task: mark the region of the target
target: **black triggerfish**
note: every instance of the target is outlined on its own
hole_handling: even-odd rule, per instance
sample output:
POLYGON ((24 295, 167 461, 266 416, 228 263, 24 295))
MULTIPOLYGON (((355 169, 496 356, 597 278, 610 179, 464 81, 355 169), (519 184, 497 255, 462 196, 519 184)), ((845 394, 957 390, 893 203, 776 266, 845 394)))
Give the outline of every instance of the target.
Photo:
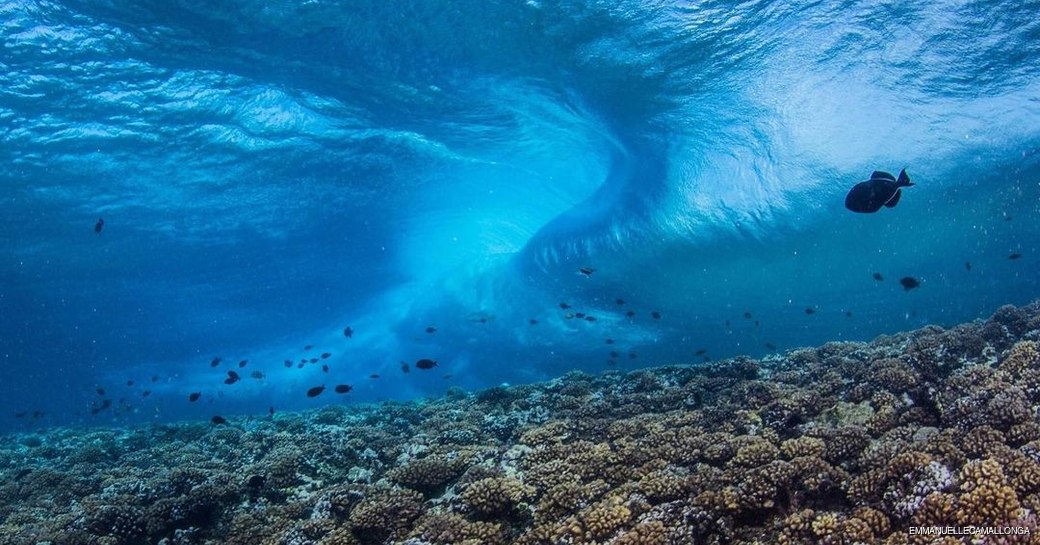
POLYGON ((105 221, 101 218, 99 218, 96 223, 94 228, 95 232, 95 233, 100 234, 104 226, 105 221))
POLYGON ((901 196, 901 188, 914 185, 907 174, 905 168, 899 172, 898 179, 886 172, 880 171, 874 171, 871 175, 870 179, 857 184, 848 192, 845 202, 846 209, 858 213, 873 213, 879 211, 883 206, 891 208, 897 205, 901 196))

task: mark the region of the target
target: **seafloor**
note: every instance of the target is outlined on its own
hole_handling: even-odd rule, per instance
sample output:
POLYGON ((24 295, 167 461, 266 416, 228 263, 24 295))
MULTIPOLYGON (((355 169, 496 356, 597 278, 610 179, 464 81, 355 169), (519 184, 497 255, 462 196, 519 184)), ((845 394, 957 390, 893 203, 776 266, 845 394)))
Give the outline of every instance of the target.
POLYGON ((1040 303, 1023 308, 1002 307, 988 321, 881 337, 870 343, 832 343, 757 360, 738 358, 704 366, 678 366, 604 375, 572 374, 550 383, 502 388, 415 403, 367 407, 333 406, 307 413, 236 419, 222 426, 196 423, 109 430, 58 430, 5 437, 0 445, 0 544, 201 544, 258 545, 595 544, 640 545, 718 543, 1025 543, 1036 538, 1040 491, 1040 303), (964 531, 978 525, 1004 535, 913 536, 910 528, 937 527, 964 531), (1007 535, 1019 528, 1031 534, 1007 535))

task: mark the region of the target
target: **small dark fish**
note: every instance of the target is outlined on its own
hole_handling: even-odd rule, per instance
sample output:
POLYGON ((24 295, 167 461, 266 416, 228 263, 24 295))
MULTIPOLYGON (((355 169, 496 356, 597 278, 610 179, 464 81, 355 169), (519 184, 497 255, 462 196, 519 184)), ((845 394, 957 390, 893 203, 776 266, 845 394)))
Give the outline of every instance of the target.
POLYGON ((441 379, 448 380, 452 378, 453 378, 453 374, 449 374, 444 374, 441 379))
POLYGON ((431 369, 437 365, 437 363, 435 360, 429 359, 424 358, 417 361, 415 367, 423 370, 427 370, 431 369))
POLYGON ((328 352, 325 352, 320 355, 321 360, 322 359, 326 359, 330 357, 331 357, 332 354, 328 352))
POLYGON ((1008 257, 1008 259, 1012 260, 1016 260, 1021 258, 1023 254, 1019 253, 1011 253, 1008 257))
POLYGON ((752 314, 749 312, 744 312, 743 316, 744 316, 745 319, 750 319, 752 318, 752 314))
POLYGON ((429 326, 425 328, 425 332, 429 334, 431 334, 436 333, 437 329, 437 328, 433 326, 429 326))
POLYGON ((916 288, 920 287, 920 282, 916 279, 910 276, 901 278, 899 282, 903 287, 905 291, 909 291, 916 288))
POLYGON ((534 318, 528 320, 528 321, 530 325, 535 325, 539 323, 537 319, 532 319, 534 318))
POLYGON ((597 321, 597 318, 595 316, 587 315, 584 318, 585 320, 589 322, 593 322, 597 321))
POLYGON ((227 423, 227 421, 224 417, 217 415, 216 415, 211 418, 211 422, 215 425, 223 425, 227 423))
POLYGON ((134 380, 128 380, 126 384, 127 384, 128 387, 132 387, 134 384, 135 383, 134 380))
POLYGON ((151 378, 151 382, 157 382, 159 379, 160 378, 156 375, 153 375, 151 378))
MULTIPOLYGON (((247 488, 254 489, 254 490, 263 488, 265 484, 266 480, 264 476, 260 475, 252 475, 247 479, 246 484, 247 488)), ((273 416, 273 406, 271 409, 271 413, 273 416)))
POLYGON ((614 344, 614 339, 610 338, 606 338, 608 339, 605 339, 606 344, 614 344))
POLYGON ((760 321, 755 319, 754 324, 756 327, 760 326, 760 321))
POLYGON ((338 394, 344 394, 349 392, 353 389, 351 385, 343 384, 335 386, 334 391, 338 394))
POLYGON ((770 350, 776 350, 777 348, 774 344, 767 342, 766 344, 765 342, 765 347, 770 350))
POLYGON ((328 373, 329 371, 329 367, 327 364, 323 364, 322 366, 322 370, 324 373, 328 373))
POLYGON ((615 358, 619 357, 620 353, 615 350, 616 351, 610 351, 610 353, 609 353, 611 358, 615 358))
POLYGON ((264 373, 258 370, 256 370, 251 372, 250 376, 254 379, 260 380, 265 378, 265 377, 264 373))
POLYGON ((100 396, 105 396, 105 391, 103 388, 99 387, 94 391, 100 396))
POLYGON ((146 390, 142 391, 142 397, 147 397, 151 395, 151 390, 146 390))
POLYGON ((564 309, 564 310, 572 308, 571 307, 571 305, 570 305, 565 302, 560 302, 558 306, 559 306, 560 309, 564 309))
POLYGON ((313 347, 313 345, 305 345, 303 349, 304 351, 308 351, 312 349, 313 347))
POLYGON ((624 305, 625 303, 625 302, 623 299, 619 298, 615 299, 615 300, 616 305, 624 305))
POLYGON ((594 273, 595 269, 588 267, 581 267, 578 272, 583 275, 587 277, 594 273))
POLYGON ((297 368, 300 369, 302 369, 306 363, 302 362, 298 364, 297 363, 297 368))
POLYGON ((305 364, 309 361, 305 358, 302 358, 299 363, 304 364, 305 364))
POLYGON ((270 406, 268 411, 269 417, 273 417, 275 413, 275 410, 273 406, 270 406))
POLYGON ((229 385, 237 382, 240 380, 240 376, 234 371, 227 371, 227 377, 224 382, 224 383, 229 385))
POLYGON ((970 261, 966 261, 965 264, 965 268, 970 271, 972 267, 972 265, 970 261))
POLYGON ((381 377, 381 375, 377 374, 370 374, 369 378, 372 379, 377 379, 381 377))
POLYGON ((879 272, 874 272, 872 276, 874 280, 879 281, 883 281, 883 275, 879 272))
POLYGON ((291 368, 293 364, 294 363, 290 360, 285 360, 284 362, 284 366, 287 368, 291 368))
POLYGON ((216 367, 222 362, 222 358, 218 357, 214 357, 211 361, 210 363, 211 367, 216 367))
POLYGON ((853 315, 854 314, 850 311, 846 311, 845 314, 846 317, 852 317, 853 315))
POLYGON ((808 307, 804 309, 805 314, 810 315, 814 314, 817 312, 816 309, 815 309, 811 307, 808 307))
POLYGON ((586 314, 582 312, 576 312, 572 315, 574 315, 574 317, 581 319, 581 318, 585 318, 586 314))
POLYGON ((630 318, 635 316, 636 315, 635 311, 631 310, 628 310, 625 314, 626 316, 630 318))
POLYGON ((873 213, 878 211, 883 207, 895 207, 899 202, 901 195, 901 188, 914 185, 904 169, 899 172, 898 179, 887 172, 879 171, 873 172, 869 180, 858 183, 846 195, 845 205, 848 210, 859 213, 873 213))
POLYGON ((105 224, 104 220, 101 218, 99 218, 96 223, 94 229, 95 233, 100 234, 105 224))
POLYGON ((15 413, 14 414, 15 418, 25 418, 29 412, 25 411, 20 411, 15 413))
POLYGON ((239 368, 243 368, 247 365, 248 361, 249 360, 242 360, 238 362, 238 366, 239 368))
POLYGON ((728 329, 731 325, 731 321, 730 320, 726 320, 725 323, 725 325, 728 329))
POLYGON ((409 373, 410 371, 410 367, 408 363, 403 361, 400 362, 401 370, 404 373, 409 373))
POLYGON ((652 311, 651 313, 651 317, 654 319, 661 319, 661 315, 660 312, 656 311, 652 311))
POLYGON ((316 397, 323 393, 325 389, 325 385, 310 388, 307 392, 306 395, 311 398, 316 397))
POLYGON ((628 357, 631 359, 635 359, 638 357, 637 353, 633 352, 629 352, 628 357))
POLYGON ((201 396, 201 392, 192 392, 188 397, 189 402, 196 402, 201 396))
POLYGON ((700 356, 706 354, 708 350, 704 349, 700 349, 695 352, 696 357, 697 356, 700 356))
POLYGON ((345 327, 343 331, 343 335, 347 338, 352 338, 354 331, 351 327, 347 326, 348 327, 345 327))
POLYGON ((319 360, 319 358, 311 358, 311 359, 307 361, 309 361, 309 363, 317 363, 319 360))

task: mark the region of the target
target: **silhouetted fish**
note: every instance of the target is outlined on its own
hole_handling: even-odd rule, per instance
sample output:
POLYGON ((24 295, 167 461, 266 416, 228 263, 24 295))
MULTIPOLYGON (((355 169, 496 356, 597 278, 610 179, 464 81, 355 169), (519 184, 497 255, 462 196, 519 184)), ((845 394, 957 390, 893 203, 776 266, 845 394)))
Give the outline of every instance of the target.
POLYGON ((425 332, 429 334, 432 334, 436 332, 437 330, 437 328, 432 326, 429 326, 425 328, 425 332))
POLYGON ((743 317, 746 319, 750 319, 752 318, 752 314, 749 312, 744 312, 743 317))
POLYGON ((99 218, 96 223, 94 229, 95 233, 100 234, 103 228, 105 223, 103 219, 99 218))
POLYGON ((530 325, 534 325, 538 324, 538 321, 539 320, 531 318, 533 319, 529 319, 528 321, 530 325))
POLYGON ((586 314, 583 312, 577 312, 573 313, 574 318, 575 317, 581 319, 586 317, 586 314))
POLYGON ((96 393, 100 396, 105 396, 105 391, 103 388, 99 387, 97 388, 96 389, 96 393))
POLYGON ((630 318, 635 316, 636 315, 635 311, 631 310, 627 310, 629 311, 626 311, 625 315, 630 318))
POLYGON ((201 392, 192 392, 188 397, 189 402, 196 402, 201 396, 201 392))
POLYGON ((920 287, 920 282, 916 279, 910 276, 901 278, 899 282, 903 287, 905 291, 909 291, 916 288, 920 287))
POLYGON ((1019 253, 1011 253, 1008 257, 1008 259, 1012 260, 1016 260, 1021 258, 1023 254, 1019 253))
POLYGON ((609 354, 611 358, 616 358, 620 356, 619 352, 615 351, 609 351, 611 352, 609 354))
POLYGON ((343 335, 347 338, 352 338, 354 331, 351 327, 347 326, 348 327, 345 327, 343 331, 343 335))
POLYGON ((429 359, 424 358, 417 361, 415 367, 423 370, 427 370, 431 369, 437 365, 437 363, 435 360, 429 359))
POLYGON ((898 179, 886 172, 880 171, 873 172, 869 180, 858 183, 850 190, 846 197, 845 206, 851 211, 859 213, 875 213, 883 207, 895 207, 899 202, 901 195, 901 188, 914 185, 904 169, 900 171, 898 179))
POLYGON ((560 309, 564 309, 564 310, 572 308, 571 307, 571 305, 570 305, 565 302, 560 302, 558 306, 559 306, 560 309))
POLYGON ((635 359, 638 357, 637 353, 633 352, 629 352, 628 357, 631 359, 635 359))
POLYGON ((410 367, 408 363, 401 360, 400 365, 401 369, 403 373, 409 373, 410 371, 410 367))
POLYGON ((776 350, 777 347, 773 344, 768 342, 766 344, 765 342, 765 347, 770 350, 776 350))
POLYGON ((274 414, 275 414, 275 410, 273 406, 269 406, 269 413, 268 411, 269 417, 273 418, 274 414))
POLYGON ((872 276, 874 280, 879 281, 883 281, 883 275, 879 272, 875 272, 872 276))
POLYGON ((287 369, 288 368, 292 367, 293 363, 291 360, 286 360, 284 361, 284 365, 287 369))
POLYGON ((369 378, 372 379, 377 379, 381 377, 381 375, 377 374, 370 374, 369 378))
POLYGON ((297 368, 302 369, 304 367, 305 363, 306 362, 302 362, 298 364, 297 363, 297 368))
POLYGON ((211 361, 210 363, 211 367, 216 367, 221 363, 222 359, 219 357, 214 357, 211 361))
POLYGON ((309 361, 309 363, 317 363, 319 360, 319 358, 311 358, 311 359, 307 361, 309 361))
POLYGON ((704 349, 700 349, 695 352, 696 357, 697 356, 700 356, 706 354, 708 350, 704 349))
POLYGON ((595 269, 588 267, 581 267, 578 272, 583 275, 587 277, 594 273, 595 269))
POLYGON ((970 271, 972 267, 972 265, 970 261, 966 261, 965 264, 965 268, 970 271))
POLYGON ((227 421, 224 417, 217 415, 216 415, 211 418, 211 422, 215 425, 223 425, 227 423, 227 421))
POLYGON ((249 360, 242 360, 238 362, 238 366, 239 368, 243 368, 247 365, 248 361, 249 360))
POLYGON ((815 314, 817 310, 811 307, 808 307, 804 309, 805 314, 810 315, 815 314))
POLYGON ((344 394, 349 392, 353 389, 351 385, 343 384, 335 386, 334 391, 339 394, 344 394))
POLYGON ((234 371, 229 370, 227 373, 227 377, 224 382, 226 384, 234 384, 240 380, 240 376, 234 371))
POLYGON ((255 370, 251 372, 250 376, 254 379, 260 380, 265 378, 265 377, 264 373, 258 370, 255 370))
POLYGON ((326 359, 330 357, 331 357, 332 354, 328 352, 325 352, 320 355, 321 360, 322 359, 326 359))
POLYGON ((593 322, 597 321, 597 318, 595 316, 587 315, 584 318, 585 320, 589 322, 593 322))
POLYGON ((624 305, 625 303, 625 302, 623 299, 619 298, 615 299, 615 300, 616 305, 624 305))
POLYGON ((654 319, 661 319, 661 315, 660 312, 656 311, 652 311, 651 313, 651 317, 654 319))
POLYGON ((608 339, 605 339, 606 344, 614 344, 614 339, 610 338, 606 338, 608 339))
POLYGON ((329 371, 329 367, 327 364, 323 364, 322 366, 322 370, 324 373, 328 373, 329 371))
POLYGON ((853 313, 850 311, 846 311, 845 314, 846 317, 852 317, 853 313))
POLYGON ((127 384, 128 387, 132 387, 133 386, 135 382, 132 380, 128 380, 126 384, 127 384))
POLYGON ((153 375, 151 378, 151 382, 157 382, 159 379, 160 378, 156 375, 153 375))
POLYGON ((307 397, 312 397, 310 398, 316 397, 322 393, 326 390, 324 385, 310 388, 306 393, 307 397))
POLYGON ((308 351, 312 349, 313 347, 313 345, 305 345, 303 349, 304 351, 308 351))

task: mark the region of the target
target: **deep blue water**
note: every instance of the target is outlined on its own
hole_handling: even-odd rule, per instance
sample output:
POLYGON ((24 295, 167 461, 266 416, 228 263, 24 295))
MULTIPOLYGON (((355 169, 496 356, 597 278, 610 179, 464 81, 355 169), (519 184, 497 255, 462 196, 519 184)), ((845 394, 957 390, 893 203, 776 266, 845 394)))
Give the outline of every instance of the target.
POLYGON ((768 352, 834 340, 863 340, 928 324, 954 325, 1040 296, 1040 25, 1036 1, 780 2, 450 2, 442 0, 345 2, 153 1, 0 2, 0 212, 0 428, 184 419, 441 394, 451 386, 469 388, 550 378, 574 369, 598 371, 768 352), (844 210, 845 192, 875 170, 897 171, 904 166, 915 182, 896 207, 865 216, 844 210), (353 384, 351 394, 305 397, 308 387, 353 384), (328 366, 283 367, 328 351, 328 366), (432 371, 413 368, 420 357, 439 361, 432 371), (909 292, 897 283, 905 275, 921 281, 909 292), (242 382, 222 384, 228 369, 240 371, 242 382), (103 398, 114 405, 90 415, 103 398), (593 314, 595 323, 565 315, 593 314))

